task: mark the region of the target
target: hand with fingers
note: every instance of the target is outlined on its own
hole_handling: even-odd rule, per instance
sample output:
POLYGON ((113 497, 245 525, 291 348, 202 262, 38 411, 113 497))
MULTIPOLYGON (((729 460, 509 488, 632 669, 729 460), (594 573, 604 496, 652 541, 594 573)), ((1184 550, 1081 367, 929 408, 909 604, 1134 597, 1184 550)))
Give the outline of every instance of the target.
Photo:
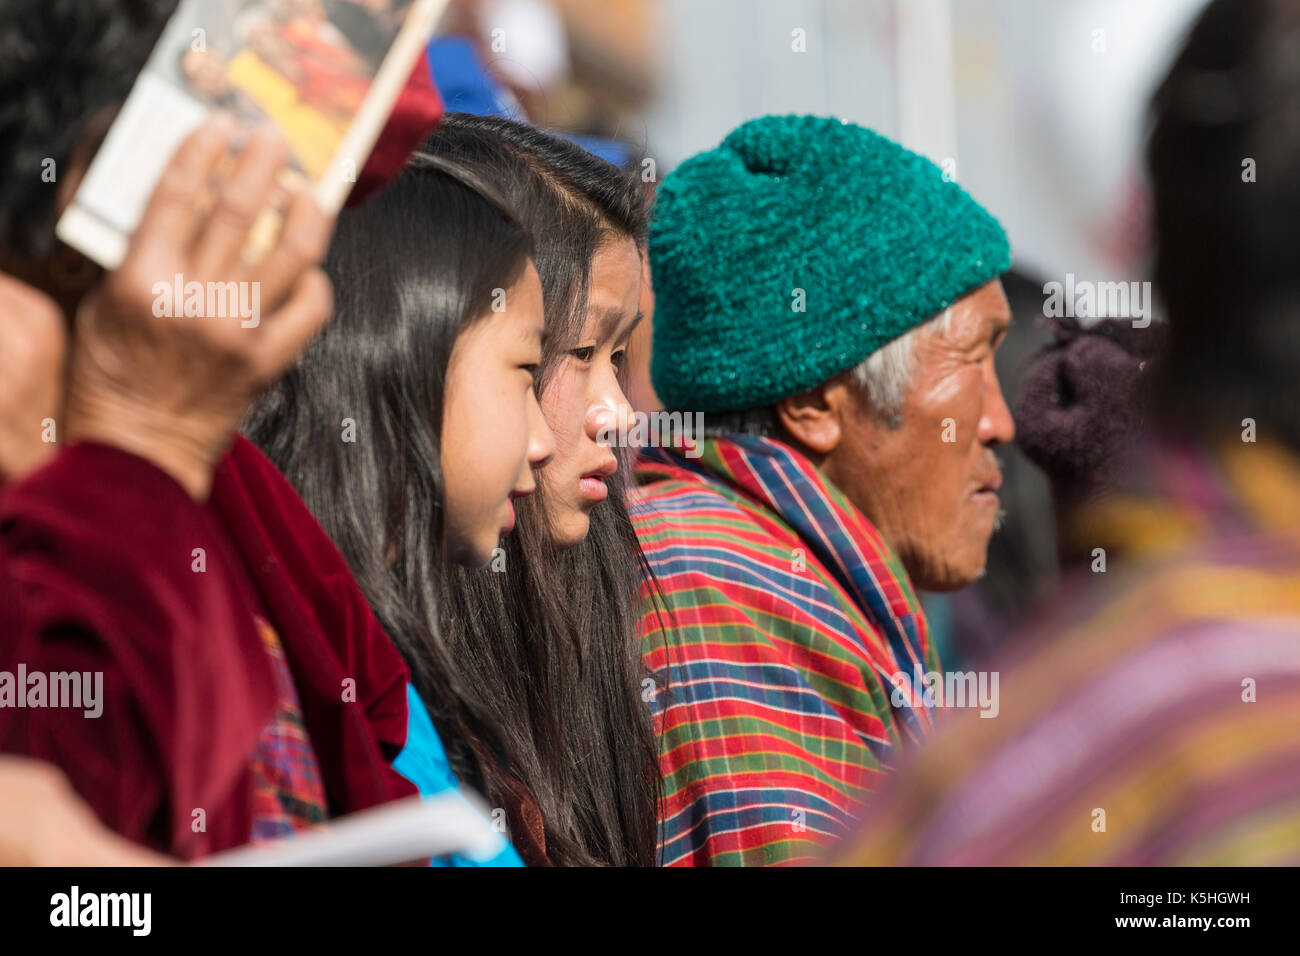
POLYGON ((104 442, 145 457, 177 479, 199 501, 208 495, 212 473, 244 413, 259 391, 289 366, 330 316, 332 289, 320 266, 334 224, 307 192, 282 186, 287 149, 272 130, 260 128, 249 133, 235 156, 239 131, 229 117, 217 117, 197 129, 181 144, 156 187, 121 266, 85 297, 77 311, 70 350, 65 418, 68 438, 104 442), (263 225, 278 196, 287 196, 281 227, 261 255, 249 234, 264 235, 263 225), (231 303, 255 302, 260 312, 252 321, 231 303))
POLYGON ((147 866, 168 865, 174 861, 130 842, 104 827, 56 767, 31 759, 0 755, 0 866, 147 866))

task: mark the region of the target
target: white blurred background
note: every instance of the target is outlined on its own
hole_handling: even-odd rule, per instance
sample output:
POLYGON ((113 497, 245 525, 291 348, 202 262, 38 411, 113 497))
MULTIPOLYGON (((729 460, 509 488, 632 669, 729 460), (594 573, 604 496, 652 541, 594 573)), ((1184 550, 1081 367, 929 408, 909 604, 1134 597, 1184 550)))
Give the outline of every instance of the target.
POLYGON ((1146 99, 1203 0, 598 0, 458 0, 443 28, 474 35, 492 69, 518 96, 532 120, 544 126, 619 139, 655 158, 660 178, 690 154, 715 145, 734 125, 766 113, 797 112, 836 115, 871 127, 938 161, 951 160, 958 180, 1004 222, 1014 244, 1017 266, 1033 274, 1106 280, 1135 279, 1143 258, 1145 205, 1139 162, 1146 99))

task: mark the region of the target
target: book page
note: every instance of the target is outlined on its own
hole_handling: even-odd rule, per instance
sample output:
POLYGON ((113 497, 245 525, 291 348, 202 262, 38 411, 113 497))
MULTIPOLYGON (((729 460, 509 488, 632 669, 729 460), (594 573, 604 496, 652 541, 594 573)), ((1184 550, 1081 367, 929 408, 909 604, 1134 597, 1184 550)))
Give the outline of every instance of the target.
POLYGON ((505 850, 505 835, 494 830, 481 803, 466 793, 449 791, 432 797, 411 797, 344 817, 279 840, 243 847, 209 857, 196 864, 204 866, 379 866, 420 861, 455 853, 479 860, 489 860, 505 850))

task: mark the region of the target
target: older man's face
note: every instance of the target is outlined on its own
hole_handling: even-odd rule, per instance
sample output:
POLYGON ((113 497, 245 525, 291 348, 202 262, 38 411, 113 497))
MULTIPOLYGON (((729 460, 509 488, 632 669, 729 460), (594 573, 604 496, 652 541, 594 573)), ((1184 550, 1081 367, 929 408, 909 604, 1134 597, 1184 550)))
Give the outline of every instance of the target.
POLYGON ((916 587, 944 592, 966 586, 984 571, 988 544, 998 516, 1001 473, 992 449, 1014 438, 1014 424, 995 375, 994 356, 1010 321, 1010 310, 1000 282, 995 279, 955 303, 947 331, 924 330, 913 344, 914 373, 903 407, 901 427, 891 428, 872 413, 864 399, 845 418, 843 440, 822 466, 830 478, 859 506, 899 554, 916 587))

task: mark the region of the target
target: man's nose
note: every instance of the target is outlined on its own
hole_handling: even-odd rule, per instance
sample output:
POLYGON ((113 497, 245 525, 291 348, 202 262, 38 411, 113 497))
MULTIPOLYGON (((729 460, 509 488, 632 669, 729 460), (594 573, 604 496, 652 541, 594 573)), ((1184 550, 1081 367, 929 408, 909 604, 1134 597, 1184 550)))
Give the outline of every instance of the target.
POLYGON ((983 414, 979 424, 978 436, 980 443, 989 446, 1010 443, 1015 437, 1015 423, 1000 386, 993 363, 989 361, 986 373, 986 400, 983 414))

